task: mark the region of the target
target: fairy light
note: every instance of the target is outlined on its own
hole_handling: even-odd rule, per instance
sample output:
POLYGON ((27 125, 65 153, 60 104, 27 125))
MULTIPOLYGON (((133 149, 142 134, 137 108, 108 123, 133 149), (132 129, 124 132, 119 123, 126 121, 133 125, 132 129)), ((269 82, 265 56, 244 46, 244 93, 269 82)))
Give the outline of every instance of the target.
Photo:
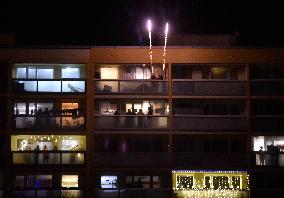
POLYGON ((150 19, 149 19, 147 23, 148 30, 149 34, 149 48, 150 52, 149 53, 151 68, 151 72, 153 73, 153 64, 152 49, 152 42, 151 37, 152 23, 150 19))
POLYGON ((168 23, 166 23, 165 30, 165 38, 164 42, 163 55, 163 71, 165 71, 166 57, 166 48, 167 44, 168 30, 168 23))
POLYGON ((179 193, 181 197, 197 197, 195 198, 204 197, 224 197, 233 198, 243 196, 244 191, 249 191, 249 175, 244 171, 208 171, 202 170, 200 171, 172 171, 173 174, 175 174, 176 183, 173 189, 179 193), (215 175, 219 178, 216 182, 217 186, 213 186, 213 175, 215 175), (209 176, 210 178, 210 187, 206 186, 205 178, 209 176), (202 178, 197 174, 204 174, 204 177, 202 178), (242 181, 245 174, 246 176, 246 181, 242 181), (247 185, 243 186, 242 183, 247 181, 247 185))

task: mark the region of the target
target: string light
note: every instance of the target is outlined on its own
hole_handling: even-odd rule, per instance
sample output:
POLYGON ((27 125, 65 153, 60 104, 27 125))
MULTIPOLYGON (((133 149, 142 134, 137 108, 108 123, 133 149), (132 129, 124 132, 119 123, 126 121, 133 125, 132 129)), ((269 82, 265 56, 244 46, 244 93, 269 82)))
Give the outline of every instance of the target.
POLYGON ((179 196, 187 198, 192 197, 200 198, 203 197, 226 197, 231 198, 238 197, 242 196, 249 191, 249 175, 244 171, 210 171, 206 170, 196 171, 183 171, 177 170, 179 171, 171 171, 176 177, 175 187, 172 189, 179 193, 179 196))
POLYGON ((168 29, 168 23, 166 23, 165 30, 165 38, 164 42, 163 55, 163 71, 165 71, 166 56, 166 49, 167 43, 168 29))
POLYGON ((152 49, 152 42, 151 37, 152 23, 150 19, 149 19, 147 23, 148 30, 149 34, 149 48, 150 52, 149 53, 151 68, 151 72, 153 73, 153 64, 152 49))

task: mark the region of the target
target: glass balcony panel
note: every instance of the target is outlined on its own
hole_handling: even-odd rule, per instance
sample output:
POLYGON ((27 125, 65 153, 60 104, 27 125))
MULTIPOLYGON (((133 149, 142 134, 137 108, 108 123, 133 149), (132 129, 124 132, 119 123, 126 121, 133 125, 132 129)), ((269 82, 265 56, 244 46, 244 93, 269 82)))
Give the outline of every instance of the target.
POLYGON ((61 81, 38 81, 38 92, 61 92, 61 81))
POLYGON ((284 116, 271 116, 267 115, 265 116, 253 116, 252 121, 252 131, 259 132, 265 132, 269 133, 276 132, 282 132, 284 129, 284 124, 283 126, 284 120, 284 116))
POLYGON ((98 129, 127 129, 125 128, 134 129, 163 129, 167 128, 167 117, 165 116, 96 116, 95 119, 95 128, 98 129))
POLYGON ((247 124, 246 117, 242 116, 173 116, 173 128, 175 129, 179 129, 191 131, 246 131, 247 129, 247 124))
POLYGON ((35 163, 38 164, 60 164, 60 153, 48 152, 41 152, 39 153, 35 153, 35 163))
POLYGON ((246 95, 246 85, 244 81, 174 81, 173 84, 173 94, 178 95, 192 95, 217 96, 241 96, 246 95))
POLYGON ((267 81, 263 80, 257 81, 256 80, 252 82, 251 87, 251 94, 254 96, 283 96, 284 94, 284 81, 267 81))
POLYGON ((167 81, 141 80, 126 80, 112 81, 96 80, 95 83, 95 92, 98 93, 148 93, 165 94, 167 93, 167 89, 168 83, 167 81))
POLYGON ((32 92, 37 92, 37 81, 14 81, 13 84, 13 92, 15 93, 32 92))
POLYGON ((36 160, 36 158, 35 153, 29 152, 14 152, 13 155, 13 164, 35 164, 36 160))
POLYGON ((148 198, 167 197, 171 197, 171 194, 169 190, 165 189, 131 189, 127 188, 129 189, 123 189, 113 190, 109 189, 105 190, 96 190, 95 193, 96 196, 94 197, 101 198, 118 198, 116 197, 125 198, 132 197, 139 198, 143 198, 147 197, 148 198))
POLYGON ((72 116, 64 117, 56 117, 45 115, 42 115, 38 116, 33 116, 15 117, 15 128, 18 129, 27 129, 48 130, 52 130, 50 129, 57 130, 83 130, 85 125, 85 118, 83 117, 72 116))
POLYGON ((62 198, 65 197, 72 198, 70 197, 79 198, 83 198, 84 196, 84 194, 82 190, 61 190, 61 196, 62 198))
POLYGON ((64 129, 77 130, 81 130, 83 129, 85 124, 85 120, 84 117, 80 117, 74 116, 70 117, 70 116, 68 117, 62 117, 62 128, 64 129))
POLYGON ((35 151, 16 151, 18 152, 13 152, 13 164, 27 164, 25 165, 33 164, 37 164, 42 165, 47 164, 52 165, 69 164, 82 165, 84 164, 85 154, 84 152, 77 152, 71 151, 73 152, 62 151, 64 152, 58 151, 59 152, 53 151, 44 152, 42 151, 37 152, 35 151))
POLYGON ((196 167, 204 166, 232 167, 242 167, 246 166, 247 160, 247 158, 245 154, 235 154, 215 153, 217 152, 211 153, 199 153, 193 152, 195 153, 185 152, 174 152, 173 155, 173 160, 174 166, 191 166, 196 167))
POLYGON ((163 167, 167 166, 168 162, 168 154, 165 152, 147 152, 123 153, 109 153, 104 152, 100 153, 96 153, 94 157, 94 165, 100 167, 106 166, 117 167, 117 166, 122 167, 146 167, 150 166, 153 167, 163 167), (119 164, 116 163, 119 162, 119 164))
POLYGON ((16 191, 12 192, 12 197, 15 198, 34 198, 36 197, 35 192, 34 190, 23 190, 21 191, 16 191))
POLYGON ((74 152, 70 153, 62 153, 62 164, 72 164, 83 165, 84 163, 84 153, 80 152, 74 152))
POLYGON ((62 81, 62 92, 85 92, 85 81, 62 81))
POLYGON ((267 152, 261 151, 263 152, 255 152, 255 165, 260 166, 284 166, 284 153, 282 152, 267 152))
POLYGON ((37 190, 37 198, 56 198, 60 197, 60 191, 54 190, 37 190))

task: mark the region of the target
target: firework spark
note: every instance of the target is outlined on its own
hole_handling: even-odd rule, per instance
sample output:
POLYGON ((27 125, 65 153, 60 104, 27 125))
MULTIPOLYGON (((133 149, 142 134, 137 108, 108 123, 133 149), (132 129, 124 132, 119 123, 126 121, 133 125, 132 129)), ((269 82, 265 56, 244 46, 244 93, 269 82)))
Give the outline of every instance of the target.
POLYGON ((148 20, 147 24, 149 35, 149 50, 150 50, 149 54, 151 66, 151 70, 153 74, 153 68, 152 61, 153 63, 152 59, 153 61, 152 52, 152 45, 151 34, 152 24, 151 20, 148 20))
POLYGON ((168 30, 168 23, 166 23, 165 30, 165 39, 164 43, 163 58, 163 72, 165 70, 166 58, 166 48, 167 44, 168 30))

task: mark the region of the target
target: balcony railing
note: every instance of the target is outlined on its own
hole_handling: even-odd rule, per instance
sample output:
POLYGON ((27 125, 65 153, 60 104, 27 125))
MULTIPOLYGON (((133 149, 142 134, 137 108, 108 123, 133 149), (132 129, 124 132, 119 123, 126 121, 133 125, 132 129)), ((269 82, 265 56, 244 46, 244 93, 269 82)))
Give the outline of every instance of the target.
POLYGON ((136 94, 140 93, 149 94, 157 94, 166 95, 168 91, 168 81, 164 80, 96 80, 94 81, 95 85, 95 93, 104 94, 136 94))
POLYGON ((119 188, 121 189, 96 189, 95 192, 95 197, 98 198, 135 198, 164 198, 171 197, 171 190, 167 189, 153 189, 133 188, 135 189, 127 188, 123 189, 119 188))
POLYGON ((71 189, 68 188, 68 189, 61 190, 57 189, 52 189, 48 188, 44 189, 40 188, 42 189, 21 189, 13 190, 12 195, 13 198, 42 198, 46 197, 51 198, 73 198, 71 197, 78 198, 84 198, 84 192, 83 190, 71 189))
POLYGON ((189 80, 185 79, 183 80, 173 80, 173 94, 176 95, 182 95, 203 96, 242 96, 246 95, 246 85, 245 81, 223 80, 197 80, 199 81, 193 80, 189 80))
POLYGON ((181 115, 177 115, 173 116, 173 128, 178 130, 197 131, 208 132, 206 131, 232 132, 237 132, 246 131, 247 127, 246 117, 244 116, 234 116, 230 115, 226 116, 198 115, 187 115, 189 116, 181 115))
POLYGON ((256 96, 284 96, 284 80, 282 79, 277 80, 265 79, 262 79, 258 80, 252 80, 251 85, 251 95, 256 96))
POLYGON ((139 152, 117 153, 111 153, 104 152, 100 153, 95 153, 94 156, 94 160, 93 162, 94 166, 99 167, 166 167, 168 164, 168 153, 166 152, 139 152))
POLYGON ((74 116, 70 115, 66 116, 67 115, 61 116, 40 115, 17 115, 14 119, 14 128, 17 130, 23 130, 27 129, 32 130, 66 130, 77 131, 81 131, 85 129, 85 118, 82 116, 74 116))
POLYGON ((257 132, 265 132, 269 133, 278 132, 282 132, 284 129, 284 124, 283 126, 284 120, 284 115, 278 115, 280 116, 274 115, 263 115, 261 116, 253 116, 252 119, 252 131, 257 132))
POLYGON ((202 152, 204 153, 196 152, 174 152, 173 155, 173 165, 179 167, 179 166, 190 167, 246 167, 247 163, 247 158, 245 154, 234 153, 230 153, 202 152))
POLYGON ((257 166, 284 166, 284 152, 276 152, 260 151, 257 151, 253 152, 253 164, 257 166))
POLYGON ((129 115, 110 115, 112 116, 106 115, 97 115, 99 116, 95 116, 95 129, 163 129, 167 128, 168 117, 166 116, 153 116, 133 115, 135 116, 129 115))
POLYGON ((13 156, 12 160, 14 165, 84 165, 85 161, 85 151, 47 151, 49 152, 43 151, 12 151, 12 156, 13 156))
POLYGON ((14 93, 66 93, 85 93, 86 83, 85 79, 60 79, 62 80, 54 79, 13 79, 13 84, 12 88, 14 93))

